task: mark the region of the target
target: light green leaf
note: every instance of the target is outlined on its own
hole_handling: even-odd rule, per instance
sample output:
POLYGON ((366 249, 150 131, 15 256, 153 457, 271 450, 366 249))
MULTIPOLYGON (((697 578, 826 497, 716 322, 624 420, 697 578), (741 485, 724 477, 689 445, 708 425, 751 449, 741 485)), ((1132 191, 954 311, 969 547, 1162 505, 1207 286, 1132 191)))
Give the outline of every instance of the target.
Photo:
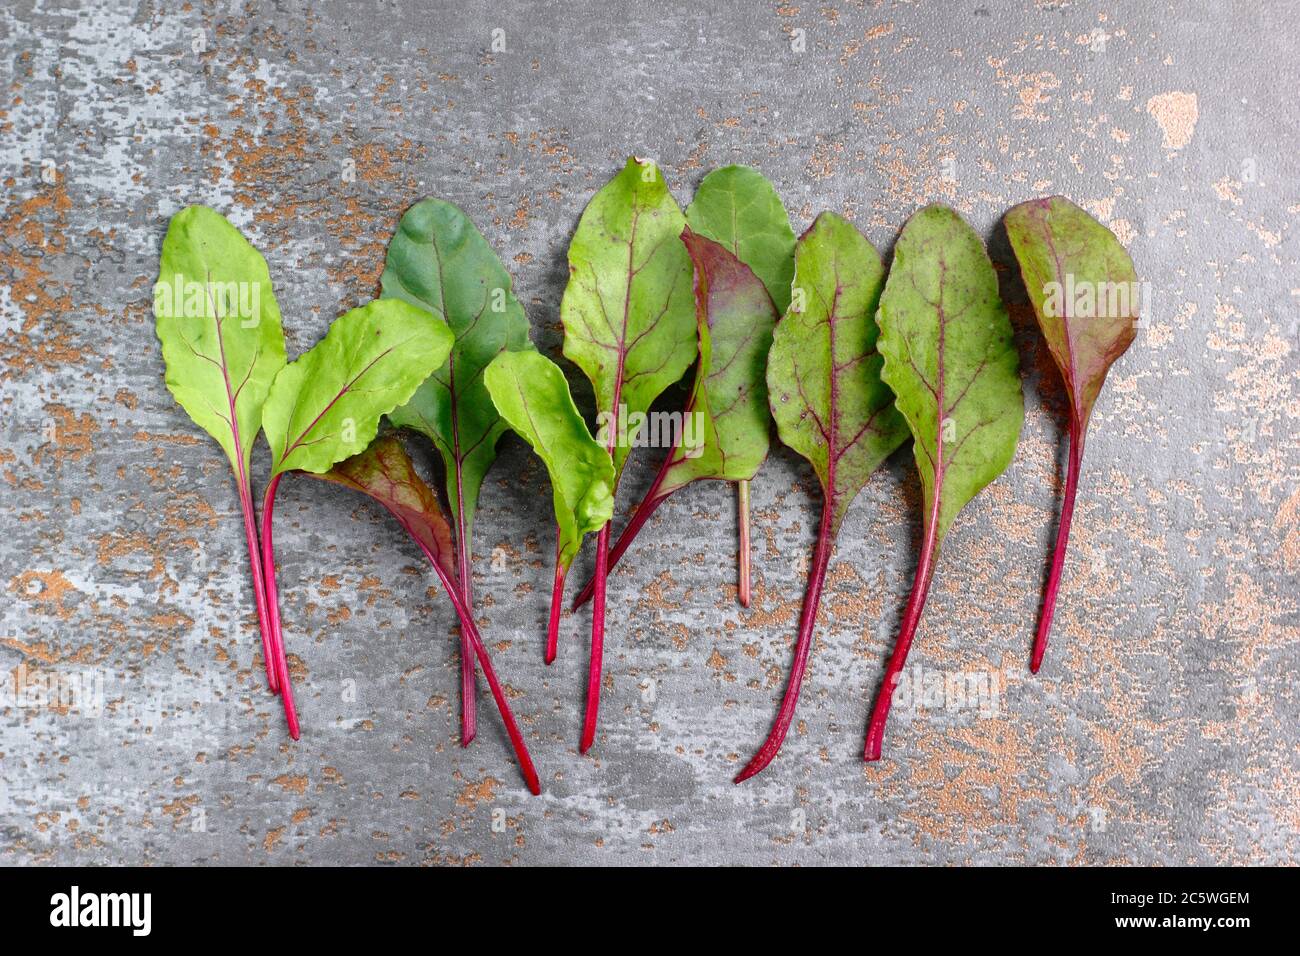
POLYGON ((263 408, 272 381, 286 362, 280 313, 265 260, 222 215, 204 206, 190 206, 173 216, 162 246, 159 281, 155 287, 156 332, 162 346, 168 389, 193 420, 220 444, 238 475, 246 475, 263 408))
POLYGON ((559 531, 559 561, 566 571, 580 548, 584 535, 600 530, 612 517, 614 474, 610 454, 592 436, 574 404, 562 371, 551 361, 537 352, 504 352, 488 365, 483 378, 497 410, 515 431, 528 442, 547 467, 551 482, 555 515, 559 531))
POLYGON ((770 182, 757 170, 747 166, 731 165, 714 170, 702 180, 686 213, 687 221, 693 231, 724 246, 760 278, 776 306, 778 316, 789 308, 794 265, 795 236, 780 197, 770 182))
POLYGON ((325 337, 313 348, 281 370, 273 383, 263 413, 263 425, 273 454, 273 476, 293 469, 322 474, 337 462, 363 451, 376 436, 380 417, 409 399, 418 386, 445 361, 452 345, 452 334, 446 325, 423 310, 396 299, 380 299, 346 313, 332 323, 325 337))
POLYGON ((1011 325, 999 294, 997 278, 980 238, 951 208, 933 204, 912 215, 897 241, 892 268, 879 305, 880 349, 886 361, 881 375, 897 396, 897 404, 914 436, 914 454, 923 484, 926 529, 935 526, 937 546, 959 511, 980 491, 1005 470, 1014 455, 1023 418, 1023 400, 1011 325))
POLYGON ((247 542, 268 684, 272 691, 279 690, 279 677, 275 670, 273 621, 269 618, 263 568, 258 548, 250 468, 252 449, 261 425, 263 410, 272 382, 285 365, 285 347, 279 312, 265 260, 222 215, 207 207, 190 206, 173 216, 162 246, 159 280, 155 287, 156 332, 163 350, 166 386, 192 419, 222 446, 234 470, 247 542))
POLYGON ((893 395, 881 380, 882 359, 876 348, 878 332, 874 317, 885 274, 875 247, 849 222, 831 212, 823 212, 797 243, 791 310, 776 326, 767 371, 771 409, 782 441, 810 461, 821 483, 833 537, 852 501, 881 463, 907 438, 906 426, 894 408, 893 395))
POLYGON ((400 299, 432 312, 447 323, 456 339, 445 364, 419 387, 411 400, 388 415, 393 424, 419 431, 433 442, 443 461, 448 502, 458 531, 463 570, 469 571, 472 522, 483 480, 496 457, 496 445, 505 427, 484 387, 481 374, 489 362, 502 351, 532 350, 527 317, 512 290, 511 278, 490 245, 468 217, 454 205, 438 199, 426 199, 413 205, 403 216, 389 247, 385 271, 381 278, 383 296, 400 299))
POLYGON ((678 238, 686 222, 655 164, 630 159, 623 170, 597 193, 583 213, 568 252, 570 276, 561 304, 561 319, 565 329, 564 354, 584 371, 594 388, 602 433, 614 459, 616 483, 647 411, 662 391, 680 379, 697 354, 689 256, 678 238))

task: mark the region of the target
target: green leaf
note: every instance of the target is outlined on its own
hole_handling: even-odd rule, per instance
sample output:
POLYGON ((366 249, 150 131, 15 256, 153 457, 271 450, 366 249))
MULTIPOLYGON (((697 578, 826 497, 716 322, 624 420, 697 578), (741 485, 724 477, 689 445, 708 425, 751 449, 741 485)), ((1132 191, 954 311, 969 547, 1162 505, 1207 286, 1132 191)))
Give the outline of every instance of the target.
POLYGON ((221 445, 234 469, 246 536, 269 689, 278 691, 273 623, 270 618, 263 569, 258 550, 255 509, 249 472, 252 448, 261 425, 264 405, 275 377, 285 366, 285 347, 280 314, 265 260, 222 215, 204 206, 190 206, 173 216, 163 242, 159 280, 155 288, 156 332, 163 350, 166 386, 192 419, 221 445))
POLYGON ((488 242, 466 215, 454 205, 437 199, 426 199, 413 205, 403 216, 391 241, 381 282, 384 297, 401 299, 433 313, 447 323, 456 339, 445 364, 425 381, 407 403, 388 415, 393 424, 420 432, 433 442, 444 463, 447 496, 458 531, 462 570, 469 572, 472 523, 482 483, 496 456, 496 445, 505 427, 483 385, 482 371, 499 352, 531 349, 527 316, 512 291, 511 278, 488 242))
POLYGON ((299 732, 280 617, 272 527, 275 498, 282 474, 294 470, 318 474, 367 448, 377 432, 380 418, 408 399, 422 381, 445 361, 453 342, 449 328, 427 312, 399 300, 377 300, 336 318, 319 344, 282 369, 273 382, 263 413, 263 427, 272 452, 272 472, 263 501, 262 550, 268 617, 272 629, 271 650, 291 737, 298 740, 299 732))
POLYGON ((600 530, 612 517, 614 473, 609 452, 593 438, 573 402, 563 371, 546 357, 536 352, 508 352, 498 355, 486 368, 484 379, 493 404, 512 429, 525 439, 545 464, 551 480, 555 516, 559 530, 558 559, 566 571, 581 546, 584 535, 600 530))
POLYGON ((880 349, 885 361, 882 377, 897 395, 897 403, 914 437, 914 454, 923 485, 925 528, 935 527, 936 548, 959 511, 980 491, 1005 470, 1014 455, 1023 418, 1023 400, 1011 325, 999 294, 997 278, 979 237, 953 209, 933 204, 911 216, 895 246, 893 265, 879 305, 880 349))
MULTIPOLYGON (((593 385, 597 407, 598 436, 613 458, 615 487, 655 399, 686 372, 697 352, 690 284, 690 260, 678 238, 686 222, 655 163, 633 159, 595 195, 583 213, 568 251, 570 278, 561 302, 561 320, 565 328, 564 355, 580 367, 593 385)), ((609 525, 598 534, 586 709, 579 749, 584 754, 593 744, 598 718, 603 652, 609 525)), ((552 659, 564 580, 563 567, 557 565, 546 659, 552 659)))
POLYGON ((263 413, 263 425, 273 454, 273 476, 293 469, 322 474, 337 462, 363 451, 376 435, 380 418, 410 398, 418 386, 445 361, 452 345, 452 334, 446 325, 423 310, 394 299, 380 299, 346 313, 332 323, 325 337, 314 347, 281 370, 273 383, 263 413))
MULTIPOLYGON (((755 273, 765 286, 780 316, 788 309, 791 299, 795 237, 782 201, 771 183, 754 168, 732 165, 713 171, 701 183, 687 212, 688 221, 695 232, 722 245, 755 273)), ((750 604, 750 496, 748 478, 737 481, 738 526, 739 534, 737 581, 739 602, 746 607, 750 604)), ((620 549, 628 539, 626 531, 620 540, 620 549)))
POLYGON ((811 649, 819 602, 837 533, 850 504, 881 463, 906 439, 907 427, 893 405, 893 396, 880 378, 882 362, 877 349, 878 330, 874 320, 885 272, 875 248, 849 221, 825 211, 797 242, 791 309, 776 326, 768 361, 767 378, 772 411, 782 441, 809 460, 822 486, 824 499, 821 522, 809 572, 791 671, 779 711, 763 744, 734 780, 738 784, 760 772, 776 757, 792 722, 811 649))
POLYGON ((881 380, 882 359, 876 349, 878 332, 874 317, 885 273, 875 248, 852 224, 831 212, 823 212, 797 244, 791 309, 776 327, 767 370, 771 409, 782 441, 811 462, 823 489, 832 536, 837 530, 852 501, 879 465, 907 438, 906 426, 894 408, 893 395, 881 380))
POLYGON ((879 304, 880 350, 885 360, 882 377, 895 392, 897 405, 911 430, 924 499, 923 535, 912 589, 869 723, 863 759, 879 760, 893 695, 921 619, 943 537, 957 514, 981 490, 1003 472, 1013 458, 1024 414, 1017 354, 1007 313, 1000 298, 997 277, 979 236, 952 209, 931 204, 913 215, 906 223, 895 246, 893 265, 879 304))
POLYGON ((662 391, 680 379, 696 356, 695 322, 691 296, 691 263, 678 238, 686 222, 655 164, 630 158, 624 169, 594 196, 582 216, 568 251, 570 278, 561 303, 561 319, 565 328, 564 355, 580 367, 593 385, 603 432, 614 461, 616 484, 637 433, 645 426, 641 418, 662 391), (626 443, 620 440, 620 431, 626 432, 626 443))
POLYGON ((693 391, 684 416, 697 416, 694 428, 689 418, 684 418, 681 435, 695 434, 695 448, 680 440, 657 492, 662 497, 696 479, 747 480, 753 478, 768 453, 770 428, 766 376, 767 360, 777 316, 770 295, 753 272, 722 245, 687 229, 681 236, 694 265, 694 285, 700 358, 693 391))
POLYGON ((1139 309, 1138 282, 1131 258, 1110 230, 1069 200, 1058 196, 1021 203, 1005 214, 1007 234, 1018 261, 1029 298, 1052 355, 1063 376, 1074 416, 1084 432, 1110 366, 1126 351, 1135 338, 1139 309))
POLYGON ((770 182, 757 170, 747 166, 731 165, 714 170, 703 179, 685 216, 693 231, 724 246, 760 278, 776 306, 778 314, 783 314, 789 307, 794 266, 795 236, 780 197, 770 182))
POLYGON ((221 445, 236 472, 245 476, 271 383, 286 361, 280 313, 265 260, 222 215, 204 206, 190 206, 173 216, 162 246, 159 281, 155 288, 156 331, 162 347, 168 389, 195 422, 221 445))

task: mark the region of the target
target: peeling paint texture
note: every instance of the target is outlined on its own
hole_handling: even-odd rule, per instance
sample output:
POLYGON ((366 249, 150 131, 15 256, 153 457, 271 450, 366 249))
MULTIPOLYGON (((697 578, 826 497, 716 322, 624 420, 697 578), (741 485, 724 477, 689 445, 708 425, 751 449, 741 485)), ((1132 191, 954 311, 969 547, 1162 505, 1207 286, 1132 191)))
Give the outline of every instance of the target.
MULTIPOLYGON (((725 863, 1090 864, 1290 863, 1300 859, 1300 587, 1299 161, 1292 96, 1300 86, 1296 4, 1051 2, 517 3, 7 0, 0 9, 0 515, 0 666, 9 682, 102 680, 103 710, 0 699, 0 863, 351 864, 725 863), (161 240, 171 214, 198 201, 227 213, 269 260, 292 357, 318 340, 332 317, 375 296, 386 244, 404 208, 427 194, 456 202, 477 222, 512 272, 540 349, 558 358, 567 244, 586 201, 632 154, 657 158, 682 206, 708 170, 733 161, 759 166, 776 184, 801 232, 822 208, 848 215, 886 255, 907 215, 929 200, 953 204, 988 240, 1011 310, 1025 374, 1027 418, 1014 464, 963 513, 946 542, 911 663, 936 673, 996 679, 996 707, 896 708, 879 765, 860 761, 866 718, 909 591, 919 535, 918 480, 900 451, 858 497, 840 535, 797 720, 777 762, 741 788, 729 781, 767 732, 788 668, 820 499, 809 467, 779 448, 754 483, 755 603, 741 610, 733 583, 734 496, 707 482, 670 498, 612 577, 601 729, 590 757, 577 756, 590 617, 565 615, 557 664, 542 664, 553 542, 545 470, 513 437, 486 482, 476 527, 475 610, 543 778, 544 796, 528 797, 486 694, 476 742, 457 745, 455 616, 416 549, 378 508, 340 488, 289 478, 277 508, 283 611, 305 736, 293 745, 265 684, 235 488, 219 448, 192 425, 166 392, 150 311, 161 240), (1012 203, 1059 192, 1086 206, 1125 242, 1151 291, 1149 319, 1111 376, 1093 420, 1052 647, 1037 679, 1026 672, 1063 480, 1066 403, 1018 279, 999 217, 1012 203)), ((648 485, 658 460, 644 448, 634 453, 619 496, 622 517, 648 485)), ((590 390, 566 362, 580 406, 591 410, 590 390)), ((592 569, 590 546, 574 568, 575 585, 592 569)))

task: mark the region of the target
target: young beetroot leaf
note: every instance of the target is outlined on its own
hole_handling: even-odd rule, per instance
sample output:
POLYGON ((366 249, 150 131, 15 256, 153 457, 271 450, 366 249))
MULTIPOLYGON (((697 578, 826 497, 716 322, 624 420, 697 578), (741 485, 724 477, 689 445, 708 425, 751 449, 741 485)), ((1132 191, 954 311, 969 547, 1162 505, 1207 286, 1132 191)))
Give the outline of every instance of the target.
POLYGON ((792 721, 811 647, 818 606, 835 538, 851 503, 880 464, 906 439, 907 430, 880 375, 882 361, 876 347, 878 331, 874 318, 885 272, 875 248, 852 224, 832 213, 822 213, 796 244, 792 305, 776 327, 766 370, 771 411, 783 442, 811 462, 823 491, 823 509, 799 625, 794 661, 778 714, 765 742, 735 779, 738 784, 763 770, 776 756, 792 721))
MULTIPOLYGON (((649 407, 666 388, 680 379, 697 355, 689 257, 678 239, 686 223, 656 164, 634 159, 589 201, 568 250, 570 277, 561 302, 561 320, 565 330, 563 354, 580 367, 592 383, 596 398, 601 434, 615 466, 615 487, 649 407)), ((585 754, 594 740, 598 716, 603 654, 609 523, 598 534, 586 709, 579 750, 585 754)))
MULTIPOLYGON (((784 314, 790 303, 795 237, 781 198, 770 182, 757 170, 747 166, 730 165, 712 171, 702 180, 686 213, 687 223, 696 234, 719 243, 741 262, 750 268, 769 293, 777 316, 784 314)), ((737 577, 738 601, 748 608, 751 595, 750 482, 749 478, 736 480, 739 530, 737 577)), ((766 394, 759 399, 767 428, 766 394)), ((620 538, 620 546, 628 537, 626 531, 620 538)), ((764 370, 760 367, 758 377, 762 379, 764 370)))
POLYGON ((586 534, 599 531, 612 517, 614 470, 609 451, 592 436, 572 400, 567 381, 559 367, 538 352, 502 352, 487 366, 483 378, 492 402, 513 430, 528 442, 546 466, 551 483, 557 530, 555 575, 544 662, 554 662, 564 580, 586 534))
POLYGON ((173 216, 162 246, 159 281, 155 288, 156 329, 166 364, 166 386, 192 419, 222 446, 234 470, 248 548, 268 686, 275 693, 279 688, 273 637, 258 546, 258 532, 250 473, 251 453, 260 425, 263 405, 274 378, 286 362, 280 314, 265 260, 222 215, 204 206, 190 206, 173 216))
POLYGON ((457 570, 451 530, 439 504, 437 494, 420 478, 400 441, 395 436, 380 436, 363 452, 335 465, 328 471, 313 476, 346 486, 367 495, 385 507, 417 544, 434 569, 458 616, 462 635, 466 636, 481 666, 508 733, 529 790, 535 795, 541 792, 540 782, 527 747, 496 674, 469 607, 463 600, 456 578, 457 570))
POLYGON ((1069 536, 1082 457, 1091 413, 1110 367, 1134 341, 1139 310, 1137 277, 1130 257, 1113 233, 1078 206, 1060 196, 1029 201, 1014 207, 1004 216, 1008 237, 1018 261, 1028 296, 1053 358, 1061 373, 1070 405, 1067 474, 1057 538, 1031 660, 1031 670, 1037 673, 1046 650, 1069 536))
POLYGON ((896 403, 914 438, 914 456, 921 479, 924 506, 923 538, 912 590, 869 724, 864 755, 867 761, 878 760, 893 693, 920 620, 942 540, 956 515, 973 497, 1006 469, 1014 454, 1023 418, 1023 400, 1011 325, 999 295, 997 278, 979 236, 950 208, 932 204, 909 218, 896 244, 891 271, 879 304, 880 350, 885 359, 881 377, 896 395, 896 403))
MULTIPOLYGON (((686 229, 681 237, 693 261, 699 352, 695 382, 683 415, 683 424, 655 479, 609 555, 608 566, 612 569, 650 516, 671 494, 698 479, 712 479, 744 483, 743 497, 748 496, 748 484, 768 455, 770 424, 765 373, 777 313, 763 284, 750 269, 723 246, 686 229), (687 425, 697 422, 699 426, 688 430, 687 425), (687 447, 688 434, 694 443, 687 447)), ((575 608, 592 596, 594 582, 589 583, 574 602, 575 608)), ((741 539, 748 542, 748 521, 742 521, 741 539)), ((741 567, 748 570, 747 545, 741 567)), ((746 574, 741 575, 742 586, 748 582, 746 574)))
POLYGON ((293 739, 300 737, 279 616, 272 526, 275 497, 283 474, 297 469, 319 474, 365 449, 376 435, 381 417, 410 398, 418 386, 448 358, 454 336, 445 324, 427 312, 396 299, 379 299, 336 318, 323 339, 295 361, 283 367, 272 384, 263 410, 262 425, 272 452, 272 475, 265 494, 262 518, 262 555, 277 671, 287 722, 293 739))
MULTIPOLYGON (((482 384, 482 370, 500 352, 532 349, 526 315, 513 293, 511 278, 486 239, 460 208, 432 197, 418 202, 404 214, 389 247, 381 281, 384 297, 400 299, 433 313, 448 324, 456 339, 445 364, 422 384, 409 401, 387 415, 392 424, 417 431, 432 441, 443 462, 447 499, 455 526, 459 586, 464 604, 472 609, 472 523, 482 483, 496 456, 496 445, 505 428, 482 384)), ((467 635, 461 634, 461 745, 467 747, 475 735, 475 657, 467 635)))

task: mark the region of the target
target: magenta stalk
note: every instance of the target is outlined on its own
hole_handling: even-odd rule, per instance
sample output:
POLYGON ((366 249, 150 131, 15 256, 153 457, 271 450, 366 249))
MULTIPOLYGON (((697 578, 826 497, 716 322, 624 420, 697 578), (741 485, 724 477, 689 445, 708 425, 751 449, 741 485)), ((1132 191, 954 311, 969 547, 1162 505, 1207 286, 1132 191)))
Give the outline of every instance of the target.
MULTIPOLYGON (((460 638, 461 746, 466 748, 476 736, 476 689, 475 658, 472 643, 462 627, 460 638)), ((460 598, 472 616, 472 559, 464 515, 463 500, 459 506, 457 517, 457 547, 459 570, 460 598)))
POLYGON ((266 591, 268 618, 272 626, 272 653, 286 720, 291 738, 297 741, 300 737, 300 729, 295 707, 286 653, 284 648, 278 603, 278 593, 272 529, 275 496, 283 473, 274 476, 268 485, 264 498, 261 534, 261 559, 266 591))
POLYGON ((546 665, 552 664, 557 656, 558 644, 558 633, 562 609, 564 588, 568 570, 563 565, 560 550, 559 533, 557 528, 557 542, 555 562, 555 569, 544 657, 546 665))
POLYGON ((260 554, 259 536, 254 509, 252 488, 242 475, 239 484, 239 496, 255 593, 255 604, 262 644, 265 670, 269 689, 273 694, 279 692, 279 684, 276 663, 273 626, 269 618, 265 582, 260 554))
POLYGON ((765 769, 778 754, 793 719, 812 644, 817 612, 827 569, 833 546, 832 511, 831 505, 828 501, 824 507, 812 565, 810 569, 800 622, 793 664, 778 714, 766 739, 756 754, 734 779, 734 783, 739 784, 765 769))
POLYGON ((1031 658, 1031 672, 1038 673, 1047 648, 1071 526, 1082 456, 1082 432, 1072 416, 1069 431, 1069 451, 1066 482, 1056 544, 1039 620, 1039 624, 1031 658))
POLYGON ((609 523, 599 531, 597 546, 597 562, 594 580, 594 597, 589 668, 584 722, 580 742, 580 753, 585 754, 593 744, 597 725, 601 687, 606 595, 607 563, 609 544, 609 523))
POLYGON ((417 543, 433 567, 452 603, 460 622, 462 635, 467 636, 471 648, 483 670, 491 692, 500 712, 529 790, 534 796, 541 793, 540 781, 524 739, 494 669, 469 608, 464 602, 455 582, 451 580, 435 557, 408 525, 402 522, 408 533, 417 543))
POLYGON ((927 529, 918 561, 913 587, 906 606, 900 630, 877 697, 869 723, 864 751, 864 760, 870 762, 880 760, 883 738, 894 691, 920 621, 932 578, 937 551, 937 532, 938 520, 936 495, 936 505, 927 529))

